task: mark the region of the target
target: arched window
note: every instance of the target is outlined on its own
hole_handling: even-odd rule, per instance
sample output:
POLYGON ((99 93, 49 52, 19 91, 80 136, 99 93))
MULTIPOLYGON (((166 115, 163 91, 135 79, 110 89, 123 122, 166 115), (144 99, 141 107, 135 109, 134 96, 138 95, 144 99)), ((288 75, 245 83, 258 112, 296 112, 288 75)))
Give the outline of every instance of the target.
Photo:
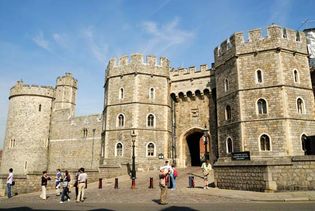
POLYGON ((233 152, 233 142, 231 138, 228 138, 226 141, 226 151, 229 155, 230 154, 233 152))
POLYGON ((265 100, 263 99, 259 99, 257 102, 258 115, 259 114, 267 114, 267 104, 265 100))
POLYGON ((124 115, 123 114, 119 114, 118 117, 118 127, 124 127, 125 123, 124 115))
POLYGON ((42 105, 40 103, 39 105, 39 109, 38 107, 39 112, 41 112, 42 105))
POLYGON ((229 89, 229 80, 226 78, 225 77, 224 84, 224 89, 226 93, 229 89))
POLYGON ((296 33, 296 41, 301 41, 300 36, 300 34, 298 30, 296 33))
POLYGON ((148 157, 152 157, 155 156, 155 145, 153 143, 149 143, 147 146, 147 155, 148 157))
POLYGON ((122 143, 117 143, 116 146, 116 152, 115 156, 120 157, 124 156, 123 155, 123 147, 122 143))
POLYGON ((294 70, 293 73, 294 81, 295 83, 299 83, 299 74, 297 70, 294 70))
POLYGON ((147 118, 147 126, 150 127, 154 127, 154 115, 153 114, 149 114, 147 118))
POLYGON ((261 83, 263 83, 263 74, 261 70, 257 70, 256 73, 256 82, 260 84, 261 83))
POLYGON ((119 95, 119 99, 123 99, 124 97, 124 89, 122 88, 120 88, 119 95))
POLYGON ((225 120, 230 120, 231 118, 231 107, 228 105, 227 104, 225 111, 225 120))
POLYGON ((149 99, 151 99, 151 100, 155 98, 155 89, 154 88, 150 88, 149 93, 149 99))
POLYGON ((287 33, 286 28, 283 28, 283 38, 287 38, 287 33))
POLYGON ((260 150, 263 151, 270 151, 271 147, 270 149, 270 139, 268 135, 264 134, 262 136, 261 134, 260 141, 260 150))
POLYGON ((304 106, 304 101, 300 98, 298 98, 297 101, 297 111, 299 114, 303 114, 305 112, 304 109, 305 111, 304 106))

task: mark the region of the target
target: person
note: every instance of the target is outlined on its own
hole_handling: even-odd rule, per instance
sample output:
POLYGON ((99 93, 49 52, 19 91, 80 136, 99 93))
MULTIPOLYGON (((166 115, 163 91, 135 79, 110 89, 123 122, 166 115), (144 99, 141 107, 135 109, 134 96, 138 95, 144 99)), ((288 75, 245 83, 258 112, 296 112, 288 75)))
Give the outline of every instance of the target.
POLYGON ((7 194, 8 198, 11 198, 12 196, 12 188, 14 179, 13 174, 13 169, 11 168, 10 167, 9 172, 7 179, 7 184, 6 182, 7 186, 7 194))
POLYGON ((46 188, 48 180, 52 180, 51 179, 47 174, 47 171, 43 171, 43 174, 41 178, 41 182, 42 192, 40 196, 40 198, 44 199, 45 201, 46 199, 46 188))
POLYGON ((212 167, 209 161, 210 160, 206 160, 202 165, 201 168, 203 172, 204 180, 204 189, 209 189, 208 184, 208 178, 210 173, 212 169, 212 167))
POLYGON ((80 173, 78 177, 78 194, 76 202, 81 202, 79 201, 83 202, 84 200, 84 195, 86 184, 87 179, 87 175, 84 171, 84 168, 80 168, 80 173))
POLYGON ((79 168, 75 175, 75 180, 74 184, 75 190, 75 196, 77 199, 78 193, 78 178, 80 173, 80 169, 79 168))
POLYGON ((62 189, 61 199, 60 203, 64 203, 65 200, 70 201, 70 198, 68 194, 69 192, 69 187, 68 189, 70 179, 69 181, 69 178, 71 178, 67 176, 68 171, 67 173, 67 171, 65 172, 66 174, 64 178, 65 179, 61 179, 60 182, 61 185, 63 190, 62 189))
POLYGON ((177 169, 175 168, 175 164, 172 164, 171 167, 170 175, 171 183, 171 190, 175 190, 176 188, 176 178, 178 175, 177 169))
POLYGON ((168 166, 168 161, 165 161, 165 165, 160 168, 159 177, 160 180, 159 185, 161 190, 160 199, 160 204, 162 205, 166 205, 167 203, 167 179, 169 175, 170 171, 169 164, 168 166))
POLYGON ((56 181, 55 185, 56 191, 56 196, 59 196, 61 192, 60 185, 61 173, 60 169, 57 169, 56 176, 56 180, 54 181, 56 181))

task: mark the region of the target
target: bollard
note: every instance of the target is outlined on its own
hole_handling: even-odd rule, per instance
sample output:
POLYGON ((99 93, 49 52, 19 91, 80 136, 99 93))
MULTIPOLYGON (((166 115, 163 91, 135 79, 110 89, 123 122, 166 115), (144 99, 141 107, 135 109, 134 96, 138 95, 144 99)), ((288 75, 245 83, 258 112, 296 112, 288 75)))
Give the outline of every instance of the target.
POLYGON ((153 177, 150 177, 149 189, 153 189, 153 177))
POLYGON ((195 187, 194 180, 194 176, 189 176, 189 188, 194 188, 195 187))
POLYGON ((115 183, 114 188, 117 189, 118 189, 118 178, 115 178, 115 183))
POLYGON ((98 188, 101 189, 102 189, 102 178, 99 178, 99 184, 98 188))
POLYGON ((132 178, 132 182, 131 189, 135 189, 136 187, 135 178, 132 178))

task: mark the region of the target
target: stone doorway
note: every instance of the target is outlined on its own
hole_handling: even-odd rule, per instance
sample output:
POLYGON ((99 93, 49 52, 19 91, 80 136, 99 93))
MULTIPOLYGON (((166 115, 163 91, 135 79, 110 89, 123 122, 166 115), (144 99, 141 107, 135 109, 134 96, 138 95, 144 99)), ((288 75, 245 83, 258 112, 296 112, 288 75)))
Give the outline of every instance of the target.
POLYGON ((200 166, 204 155, 203 137, 203 133, 201 132, 195 132, 191 134, 190 134, 186 137, 187 145, 188 149, 186 153, 187 159, 187 165, 190 166, 200 166))

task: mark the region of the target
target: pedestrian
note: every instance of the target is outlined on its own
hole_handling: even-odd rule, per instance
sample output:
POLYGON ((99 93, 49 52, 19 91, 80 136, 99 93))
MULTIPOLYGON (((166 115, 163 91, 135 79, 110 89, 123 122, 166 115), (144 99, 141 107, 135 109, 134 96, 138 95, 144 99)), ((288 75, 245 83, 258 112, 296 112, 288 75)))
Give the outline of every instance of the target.
POLYGON ((175 164, 172 164, 171 167, 170 175, 171 183, 171 190, 175 190, 176 188, 176 178, 178 175, 177 169, 175 168, 175 164))
POLYGON ((40 198, 44 199, 45 201, 46 199, 46 188, 48 180, 52 180, 51 179, 47 174, 47 171, 43 171, 43 174, 41 178, 41 182, 42 192, 40 196, 40 198))
POLYGON ((209 161, 210 160, 204 160, 206 161, 202 164, 201 168, 203 172, 204 180, 204 189, 209 189, 208 184, 208 178, 210 173, 212 169, 212 167, 209 161))
POLYGON ((160 199, 160 204, 162 205, 166 205, 167 203, 167 179, 169 175, 170 171, 170 169, 168 165, 168 161, 166 161, 164 167, 163 165, 160 169, 159 176, 159 181, 160 179, 159 185, 161 190, 160 199))
POLYGON ((8 175, 6 185, 7 183, 7 194, 8 198, 11 198, 12 196, 12 186, 13 186, 15 182, 14 181, 13 169, 11 168, 9 169, 9 173, 8 175))
POLYGON ((80 173, 80 169, 79 168, 75 175, 75 180, 74 184, 75 190, 75 196, 77 199, 78 193, 78 178, 80 173))
POLYGON ((81 202, 79 201, 83 202, 84 200, 84 195, 87 179, 87 175, 84 171, 84 168, 80 168, 80 173, 78 177, 78 194, 76 202, 81 202))
POLYGON ((62 174, 61 176, 61 172, 60 169, 55 170, 57 171, 56 174, 55 186, 56 190, 56 196, 60 196, 61 191, 60 186, 60 181, 62 174))
POLYGON ((69 180, 70 182, 69 178, 71 177, 67 176, 68 171, 67 173, 67 171, 65 172, 66 174, 64 177, 64 179, 61 179, 60 182, 62 189, 61 199, 60 203, 64 203, 64 201, 70 201, 70 198, 68 192, 69 194, 69 180))

